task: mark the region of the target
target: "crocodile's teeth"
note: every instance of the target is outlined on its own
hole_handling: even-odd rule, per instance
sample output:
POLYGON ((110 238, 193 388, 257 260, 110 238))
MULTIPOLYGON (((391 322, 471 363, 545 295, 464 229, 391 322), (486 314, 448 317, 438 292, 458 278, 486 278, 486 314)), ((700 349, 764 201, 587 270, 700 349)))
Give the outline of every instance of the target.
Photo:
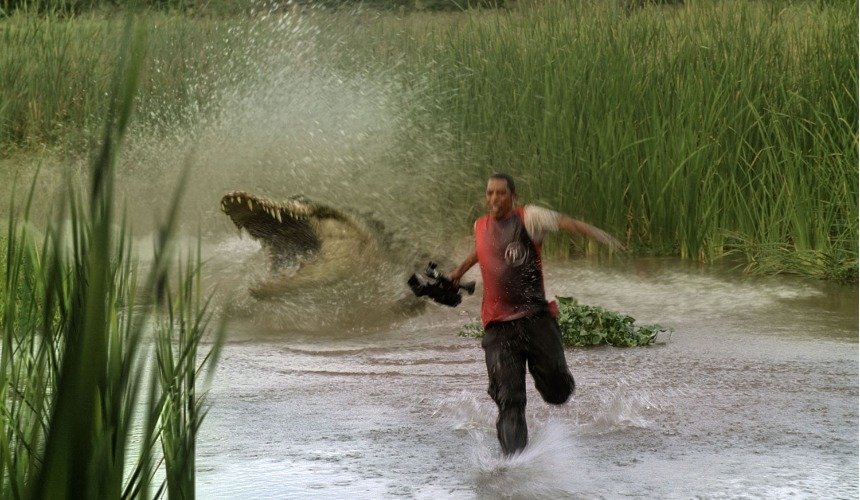
POLYGON ((247 205, 249 209, 249 210, 253 210, 253 204, 252 200, 248 199, 247 201, 247 205))
POLYGON ((280 210, 276 210, 275 212, 275 216, 279 223, 283 222, 282 221, 281 211, 280 210))

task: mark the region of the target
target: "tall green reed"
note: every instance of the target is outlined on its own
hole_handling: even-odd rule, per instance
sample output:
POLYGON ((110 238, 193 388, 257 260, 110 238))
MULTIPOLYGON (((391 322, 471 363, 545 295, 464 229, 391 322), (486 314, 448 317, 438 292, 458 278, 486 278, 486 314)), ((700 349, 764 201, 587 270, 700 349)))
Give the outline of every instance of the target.
MULTIPOLYGON (((480 13, 433 36, 415 50, 434 60, 430 99, 442 98, 437 105, 439 122, 452 123, 462 145, 462 161, 472 165, 479 179, 494 170, 506 170, 523 179, 524 197, 588 219, 623 236, 637 252, 675 255, 709 261, 733 252, 744 254, 754 267, 824 276, 842 272, 857 276, 857 25, 856 4, 817 5, 807 2, 689 2, 683 6, 647 7, 631 11, 612 3, 548 1, 525 9, 502 13, 480 13), (804 259, 785 260, 786 255, 806 255, 804 259)), ((569 244, 556 240, 547 245, 550 252, 567 254, 569 244)))
MULTIPOLYGON (((48 225, 40 242, 34 239, 29 224, 19 224, 13 215, 8 225, 0 365, 0 396, 3 402, 0 426, 0 497, 9 498, 112 498, 149 497, 156 469, 157 443, 162 442, 168 494, 172 498, 194 497, 194 442, 203 414, 203 402, 197 388, 197 377, 212 367, 220 345, 220 330, 202 361, 196 354, 209 326, 211 313, 200 304, 199 253, 194 266, 181 268, 178 277, 171 278, 172 242, 181 187, 160 230, 150 271, 140 284, 127 227, 115 214, 114 166, 131 118, 135 92, 144 54, 144 31, 129 21, 115 72, 101 147, 92 164, 88 197, 83 198, 70 188, 55 222, 48 225), (148 312, 141 310, 140 289, 155 300, 155 314, 165 310, 171 320, 177 317, 194 320, 181 326, 178 337, 172 322, 160 323, 157 339, 148 339, 148 312), (160 351, 174 344, 181 357, 161 357, 160 351), (169 291, 175 286, 183 291, 179 301, 169 291), (170 449, 170 456, 184 456, 182 463, 166 458, 170 449), (175 421, 193 424, 176 428, 175 421), (139 449, 137 459, 132 458, 134 447, 139 449)), ((153 495, 159 496, 164 484, 153 495)))
POLYGON ((208 299, 203 302, 200 278, 200 248, 198 244, 196 257, 189 256, 184 267, 180 266, 176 294, 168 291, 156 348, 159 378, 164 399, 162 415, 161 441, 166 473, 166 485, 169 498, 195 498, 195 455, 197 435, 206 412, 203 399, 197 392, 199 376, 206 371, 211 375, 211 369, 217 361, 218 349, 211 350, 200 359, 198 350, 211 319, 208 299))

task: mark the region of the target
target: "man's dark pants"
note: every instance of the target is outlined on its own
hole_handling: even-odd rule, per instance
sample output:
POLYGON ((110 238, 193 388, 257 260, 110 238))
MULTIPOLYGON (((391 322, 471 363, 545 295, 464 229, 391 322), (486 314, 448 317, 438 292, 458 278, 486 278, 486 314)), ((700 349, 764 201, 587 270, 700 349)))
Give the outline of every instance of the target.
POLYGON ((564 404, 574 391, 575 383, 566 363, 560 331, 556 320, 547 313, 539 314, 507 322, 497 322, 487 325, 482 343, 485 352, 489 383, 488 392, 498 406, 497 435, 503 451, 507 455, 522 450, 527 444, 527 430, 525 416, 526 397, 525 370, 527 366, 534 379, 536 388, 546 402, 552 404, 564 404))

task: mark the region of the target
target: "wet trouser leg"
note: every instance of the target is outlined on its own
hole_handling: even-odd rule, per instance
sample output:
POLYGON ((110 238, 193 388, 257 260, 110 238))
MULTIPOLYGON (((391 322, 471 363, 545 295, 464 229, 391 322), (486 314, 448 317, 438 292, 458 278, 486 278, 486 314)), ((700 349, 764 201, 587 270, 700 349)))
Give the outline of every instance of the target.
POLYGON ((497 435, 504 453, 509 454, 522 450, 527 444, 525 372, 527 366, 535 381, 536 388, 546 402, 553 404, 563 404, 574 391, 575 383, 566 363, 560 332, 556 320, 547 314, 541 314, 508 322, 492 323, 487 326, 482 344, 485 354, 489 380, 488 392, 498 406, 497 435))
POLYGON ((522 342, 510 322, 487 325, 482 344, 484 348, 489 381, 488 393, 498 406, 497 435, 503 452, 508 455, 525 448, 527 441, 527 429, 525 417, 526 396, 525 383, 526 357, 521 347, 522 342))
POLYGON ((523 326, 526 330, 526 345, 528 369, 534 379, 536 388, 547 403, 559 405, 565 403, 573 393, 575 388, 575 382, 566 362, 560 330, 556 319, 547 314, 540 314, 525 319, 523 326))

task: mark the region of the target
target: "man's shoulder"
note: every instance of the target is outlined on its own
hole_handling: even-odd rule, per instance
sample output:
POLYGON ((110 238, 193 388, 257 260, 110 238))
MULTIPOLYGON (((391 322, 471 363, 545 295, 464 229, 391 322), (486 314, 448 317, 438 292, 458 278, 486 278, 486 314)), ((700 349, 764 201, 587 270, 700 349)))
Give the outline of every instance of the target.
POLYGON ((542 240, 544 232, 550 232, 557 231, 560 215, 558 212, 536 205, 526 205, 523 209, 523 222, 530 236, 534 239, 538 241, 542 240))
POLYGON ((473 228, 477 231, 479 228, 486 227, 487 224, 489 220, 489 215, 486 214, 479 217, 474 221, 473 228))
POLYGON ((534 204, 526 204, 521 207, 524 212, 545 212, 556 213, 556 211, 546 207, 540 205, 534 204))

